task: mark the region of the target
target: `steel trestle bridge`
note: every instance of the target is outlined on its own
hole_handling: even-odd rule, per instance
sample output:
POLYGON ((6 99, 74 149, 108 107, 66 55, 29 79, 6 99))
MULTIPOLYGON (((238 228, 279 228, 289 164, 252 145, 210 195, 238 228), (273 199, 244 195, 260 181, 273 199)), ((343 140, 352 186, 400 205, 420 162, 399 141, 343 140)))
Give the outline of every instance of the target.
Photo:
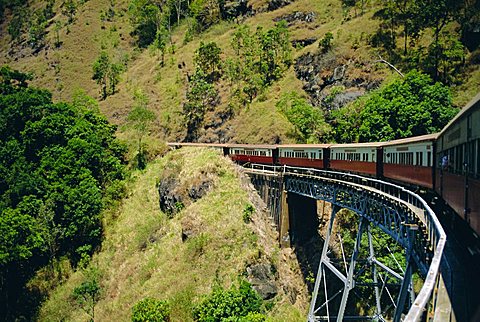
MULTIPOLYGON (((379 180, 346 173, 284 166, 271 166, 255 164, 250 164, 244 167, 246 172, 253 178, 263 177, 264 182, 276 182, 268 185, 267 190, 284 195, 292 193, 309 198, 326 201, 332 204, 332 212, 328 222, 308 315, 308 322, 319 321, 367 320, 380 321, 422 321, 426 320, 441 321, 450 320, 451 306, 447 300, 449 309, 445 309, 445 301, 436 290, 442 289, 443 281, 440 272, 440 265, 446 241, 446 235, 435 214, 424 200, 418 195, 400 186, 379 180), (348 259, 342 249, 343 263, 337 264, 331 256, 330 244, 335 220, 340 209, 350 209, 358 215, 358 228, 352 252, 348 259), (404 249, 406 266, 402 267, 396 262, 396 267, 390 267, 375 257, 374 230, 380 230, 404 249), (363 315, 355 314, 347 315, 347 305, 355 294, 358 287, 370 287, 374 301, 373 309, 363 315), (423 285, 416 295, 411 278, 415 271, 424 280, 423 285), (336 286, 340 285, 339 290, 329 295, 327 275, 336 279, 336 286), (395 285, 396 292, 389 292, 390 285, 395 285), (385 301, 381 299, 389 298, 389 306, 385 308, 385 301)), ((282 232, 279 213, 285 213, 286 206, 277 201, 286 197, 273 198, 269 195, 268 202, 272 211, 277 213, 276 223, 279 228, 280 239, 285 238, 286 231, 282 232)))

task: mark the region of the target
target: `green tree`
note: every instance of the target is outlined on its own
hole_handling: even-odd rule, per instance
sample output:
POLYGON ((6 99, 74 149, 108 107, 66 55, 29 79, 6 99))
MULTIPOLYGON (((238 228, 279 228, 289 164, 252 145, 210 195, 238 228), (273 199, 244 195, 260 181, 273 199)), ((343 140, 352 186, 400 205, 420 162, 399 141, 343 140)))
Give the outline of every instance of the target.
POLYGON ((132 309, 132 316, 131 318, 132 322, 166 322, 170 320, 170 306, 168 302, 159 300, 152 298, 145 298, 134 305, 132 309))
POLYGON ((115 94, 116 90, 116 87, 120 81, 120 75, 123 70, 123 65, 119 63, 111 63, 110 66, 108 73, 108 78, 109 84, 110 94, 115 94))
POLYGON ((54 29, 55 35, 55 40, 54 44, 56 48, 58 48, 60 47, 62 43, 60 40, 60 31, 62 27, 62 25, 61 21, 57 20, 58 21, 55 21, 54 29))
POLYGON ((93 74, 92 79, 96 80, 97 84, 101 85, 102 99, 106 99, 107 95, 108 95, 107 88, 109 73, 111 64, 110 59, 108 55, 105 51, 102 51, 97 59, 93 65, 93 74))
POLYGON ((439 132, 458 111, 451 104, 451 96, 448 88, 439 83, 434 83, 428 75, 415 71, 411 71, 402 79, 397 80, 375 93, 365 102, 365 106, 361 113, 362 123, 359 130, 359 138, 361 142, 384 141, 439 132))
POLYGON ((70 24, 74 22, 76 13, 77 11, 78 4, 77 3, 75 0, 65 0, 62 13, 68 18, 68 23, 70 24))
POLYGON ((76 100, 75 104, 53 103, 51 92, 28 87, 30 76, 3 66, 0 71, 0 231, 1 238, 0 255, 0 320, 16 320, 20 315, 32 320, 36 308, 25 285, 37 269, 59 256, 65 256, 75 266, 83 256, 88 255, 98 246, 102 235, 100 215, 108 189, 113 184, 123 179, 125 148, 114 139, 115 127, 108 124, 107 120, 92 108, 86 106, 85 100, 76 100))
POLYGON ((327 32, 324 37, 320 40, 319 44, 319 48, 320 48, 322 53, 325 53, 329 51, 332 47, 333 34, 331 32, 327 32))
POLYGON ((155 114, 148 107, 148 97, 142 90, 137 90, 134 94, 135 105, 128 115, 128 121, 136 132, 138 139, 138 152, 136 157, 137 161, 137 167, 140 169, 144 169, 146 166, 146 152, 143 147, 142 142, 143 137, 148 134, 148 131, 150 123, 155 120, 155 114))
POLYGON ((248 282, 242 281, 238 287, 233 286, 227 290, 221 288, 217 288, 210 294, 199 304, 194 309, 193 315, 195 321, 203 322, 204 321, 235 321, 231 318, 239 318, 243 321, 242 317, 250 316, 254 322, 255 313, 260 313, 260 311, 262 300, 248 282))
POLYGON ((72 295, 76 301, 85 312, 89 315, 91 319, 90 321, 95 321, 95 306, 99 299, 100 291, 101 289, 96 277, 90 276, 87 280, 83 282, 77 287, 73 289, 72 295))
POLYGON ((28 9, 24 8, 18 8, 12 18, 8 26, 7 30, 13 41, 14 40, 18 40, 22 34, 22 33, 24 26, 28 21, 30 13, 28 9))
POLYGON ((43 236, 43 231, 35 218, 27 214, 21 213, 20 209, 7 208, 2 213, 0 217, 0 267, 4 267, 16 263, 30 260, 34 255, 42 252, 45 246, 45 242, 43 236))
POLYGON ((34 16, 33 20, 30 23, 30 25, 28 31, 28 41, 31 47, 34 48, 38 48, 42 46, 44 37, 46 32, 45 30, 46 26, 46 22, 45 18, 42 13, 40 13, 37 11, 34 16))
POLYGON ((190 26, 196 27, 198 29, 193 31, 193 35, 194 34, 201 32, 205 30, 214 24, 220 21, 221 17, 220 12, 220 1, 216 0, 194 0, 190 2, 189 10, 190 16, 194 19, 196 23, 190 26))
POLYGON ((207 79, 216 80, 219 76, 219 71, 221 67, 222 62, 220 56, 221 50, 215 42, 204 43, 202 40, 199 47, 195 52, 194 61, 196 68, 201 70, 206 76, 207 74, 207 79))
POLYGON ((317 143, 322 141, 325 142, 330 129, 321 110, 312 106, 303 98, 294 92, 284 95, 277 104, 279 111, 285 115, 289 121, 294 125, 296 133, 294 135, 300 143, 317 143))
POLYGON ((137 37, 137 42, 139 47, 144 48, 151 44, 155 41, 157 35, 157 31, 161 25, 162 19, 161 11, 158 5, 153 0, 131 0, 128 11, 129 13, 131 23, 134 29, 132 34, 137 37))
POLYGON ((115 63, 111 61, 108 55, 105 51, 102 51, 97 59, 93 65, 93 74, 92 79, 96 80, 97 84, 101 85, 102 99, 106 99, 107 96, 116 93, 116 87, 120 80, 120 75, 123 70, 123 65, 119 63, 115 63))
POLYGON ((187 99, 183 106, 183 115, 187 130, 186 140, 191 142, 196 140, 198 137, 198 131, 203 122, 205 114, 208 108, 214 107, 216 105, 218 97, 218 92, 211 83, 206 80, 206 75, 199 69, 193 76, 186 97, 187 99))
POLYGON ((168 41, 170 37, 170 34, 168 30, 162 25, 157 31, 156 36, 154 43, 154 48, 160 51, 161 57, 161 64, 162 68, 164 66, 165 58, 165 54, 167 46, 168 41))

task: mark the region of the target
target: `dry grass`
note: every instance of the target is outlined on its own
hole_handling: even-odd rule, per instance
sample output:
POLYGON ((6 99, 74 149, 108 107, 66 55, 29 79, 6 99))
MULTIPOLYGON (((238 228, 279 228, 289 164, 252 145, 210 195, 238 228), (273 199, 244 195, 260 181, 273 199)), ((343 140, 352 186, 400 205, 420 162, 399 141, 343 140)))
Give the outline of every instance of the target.
MULTIPOLYGON (((9 47, 9 36, 0 39, 0 64, 7 63, 22 70, 33 71, 37 77, 33 84, 51 89, 56 99, 69 100, 76 88, 83 88, 93 97, 99 97, 99 87, 91 78, 91 67, 102 47, 118 58, 128 55, 130 59, 128 69, 123 75, 117 93, 100 102, 100 108, 114 124, 123 125, 133 104, 133 92, 139 88, 149 96, 149 107, 157 114, 157 119, 151 127, 150 136, 171 141, 182 140, 186 134, 181 113, 187 87, 187 74, 194 74, 193 54, 201 42, 215 41, 223 50, 223 58, 234 55, 230 44, 231 35, 237 26, 234 22, 223 22, 214 26, 188 43, 184 43, 184 36, 187 29, 186 21, 175 27, 172 37, 176 52, 166 54, 165 66, 161 68, 159 55, 148 50, 141 52, 133 50, 133 40, 129 35, 131 28, 126 11, 130 0, 116 1, 117 14, 113 22, 100 22, 100 12, 108 7, 110 0, 86 1, 80 9, 68 35, 66 26, 61 31, 62 46, 58 49, 51 48, 42 51, 36 56, 27 55, 16 60, 6 54, 9 47), (186 66, 179 68, 178 64, 186 66)), ((269 28, 274 25, 273 19, 295 11, 314 12, 317 19, 312 23, 294 23, 289 28, 292 39, 302 39, 310 37, 321 39, 328 31, 334 34, 333 46, 336 56, 356 64, 370 65, 378 58, 373 50, 366 43, 366 36, 377 28, 379 21, 371 19, 379 1, 370 1, 366 6, 364 15, 360 15, 360 10, 345 12, 337 0, 310 1, 298 0, 287 6, 271 12, 262 11, 268 5, 266 0, 250 1, 257 14, 244 20, 253 30, 258 26, 269 28), (353 48, 353 43, 358 43, 360 48, 353 48)), ((291 142, 288 134, 292 126, 277 113, 275 106, 278 97, 287 92, 294 91, 303 93, 302 85, 292 67, 280 81, 266 90, 266 94, 254 100, 249 108, 238 112, 235 119, 228 124, 234 141, 255 143, 270 142, 278 137, 284 142, 291 142)), ((478 67, 470 70, 467 82, 455 91, 455 104, 462 105, 478 91, 479 78, 478 67)), ((380 79, 390 79, 394 73, 384 65, 378 65, 371 71, 371 76, 380 79)), ((225 110, 228 103, 229 90, 227 84, 222 84, 220 110, 225 110)), ((296 58, 307 52, 317 51, 318 41, 308 47, 295 49, 292 57, 296 58)), ((349 67, 349 73, 353 76, 364 76, 359 69, 349 67)), ((54 35, 52 24, 47 37, 52 44, 54 35)), ((133 139, 128 130, 122 134, 126 141, 133 139)), ((55 19, 66 20, 59 13, 55 19)), ((6 35, 5 23, 0 31, 6 35)), ((37 7, 41 1, 35 1, 37 7)))
MULTIPOLYGON (((279 270, 282 283, 294 284, 300 293, 295 306, 291 305, 281 290, 274 309, 271 313, 272 319, 279 321, 303 320, 306 313, 307 297, 294 256, 278 250, 273 232, 266 218, 266 214, 258 210, 254 216, 254 224, 245 224, 242 219, 242 211, 248 203, 259 204, 259 198, 231 162, 210 150, 183 149, 170 153, 164 158, 153 163, 143 172, 136 172, 129 188, 130 193, 119 210, 116 219, 106 223, 105 239, 101 251, 92 258, 91 266, 98 268, 101 276, 102 298, 95 307, 96 321, 129 321, 132 305, 147 296, 172 301, 173 321, 191 321, 190 308, 202 295, 209 292, 213 284, 219 282, 226 287, 245 272, 246 265, 267 259, 273 261, 279 270), (164 171, 175 171, 180 179, 179 187, 187 188, 200 177, 208 173, 213 182, 213 189, 198 201, 189 205, 171 220, 159 210, 156 183, 164 171), (182 224, 187 220, 197 227, 197 234, 183 242, 181 238, 182 224)), ((84 321, 89 318, 78 308, 72 307, 70 295, 83 278, 82 271, 76 271, 66 283, 56 289, 41 310, 40 321, 62 320, 84 321)))

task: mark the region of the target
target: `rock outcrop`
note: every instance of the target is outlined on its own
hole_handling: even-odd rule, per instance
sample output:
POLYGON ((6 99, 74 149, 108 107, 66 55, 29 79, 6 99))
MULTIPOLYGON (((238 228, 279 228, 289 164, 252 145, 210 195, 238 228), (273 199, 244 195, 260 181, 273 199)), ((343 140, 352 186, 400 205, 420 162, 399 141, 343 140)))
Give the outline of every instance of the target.
POLYGON ((323 53, 319 51, 316 53, 308 53, 298 58, 295 64, 296 77, 304 82, 303 89, 309 94, 311 103, 315 106, 321 107, 325 110, 330 110, 337 109, 343 106, 361 96, 367 91, 377 88, 381 84, 381 79, 376 79, 371 76, 371 66, 354 58, 340 57, 335 56, 332 52, 323 53))

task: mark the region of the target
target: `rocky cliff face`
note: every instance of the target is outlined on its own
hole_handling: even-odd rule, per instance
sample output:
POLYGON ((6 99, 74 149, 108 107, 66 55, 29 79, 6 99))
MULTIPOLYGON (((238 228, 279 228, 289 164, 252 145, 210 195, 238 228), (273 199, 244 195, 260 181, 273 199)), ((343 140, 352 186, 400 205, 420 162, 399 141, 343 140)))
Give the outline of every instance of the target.
POLYGON ((304 54, 298 58, 295 64, 295 69, 296 77, 304 83, 303 88, 310 97, 311 103, 315 106, 321 107, 325 110, 337 109, 343 106, 361 96, 366 92, 379 87, 382 80, 374 77, 371 73, 373 67, 371 63, 367 63, 360 61, 353 57, 337 56, 331 51, 324 53, 317 51, 318 52, 304 54))

